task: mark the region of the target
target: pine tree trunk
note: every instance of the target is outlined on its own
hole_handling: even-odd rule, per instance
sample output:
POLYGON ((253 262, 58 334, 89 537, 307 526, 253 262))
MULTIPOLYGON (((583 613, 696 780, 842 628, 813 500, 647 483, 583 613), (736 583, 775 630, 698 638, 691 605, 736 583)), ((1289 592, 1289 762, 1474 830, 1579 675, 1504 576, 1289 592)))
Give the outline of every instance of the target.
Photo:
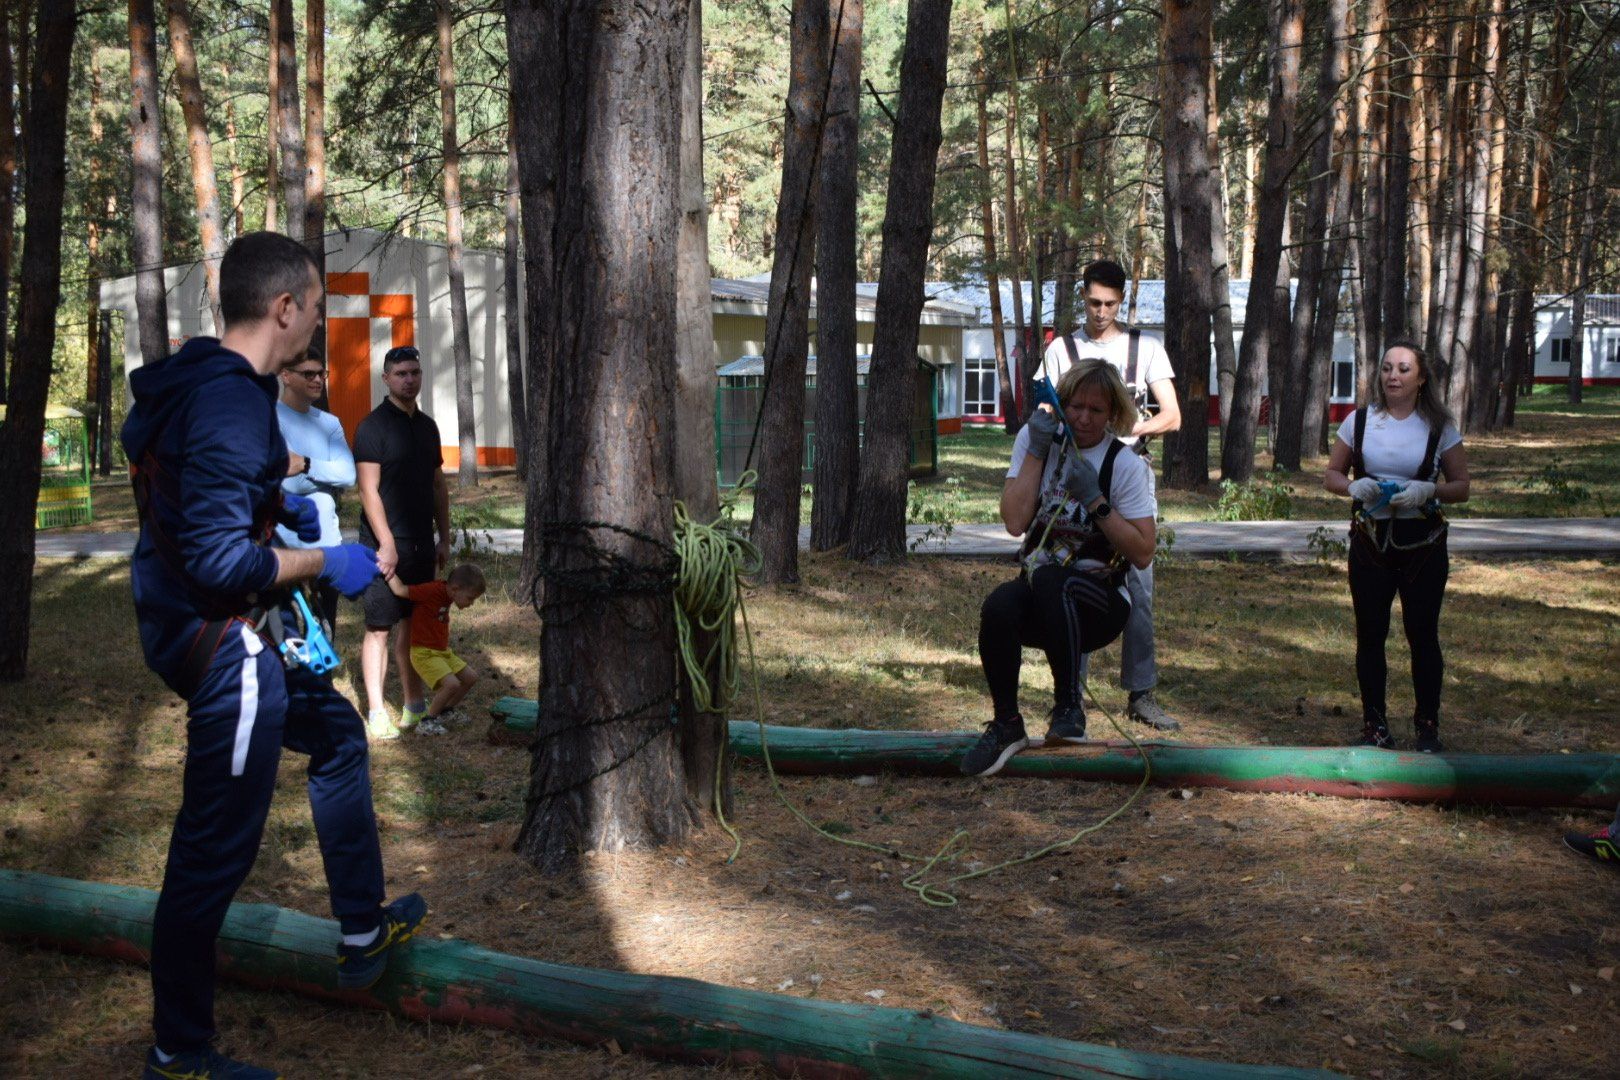
POLYGON ((163 268, 162 159, 160 142, 161 110, 159 105, 154 0, 129 0, 129 24, 131 61, 132 207, 131 253, 136 269, 136 300, 139 344, 143 363, 154 363, 169 353, 168 322, 163 268))
POLYGON ((1014 411, 1011 375, 1006 348, 998 266, 998 251, 992 200, 994 183, 990 167, 988 140, 987 92, 981 90, 977 103, 978 135, 978 157, 981 181, 981 217, 984 234, 984 263, 993 337, 993 349, 996 365, 998 392, 998 406, 1004 418, 1014 411))
MULTIPOLYGON (((1258 143, 1251 137, 1246 139, 1244 146, 1244 221, 1242 239, 1239 255, 1239 280, 1251 280, 1254 273, 1255 238, 1258 231, 1259 211, 1259 193, 1261 182, 1261 157, 1258 143)), ((1250 119, 1247 129, 1251 134, 1257 125, 1257 110, 1251 103, 1249 107, 1250 119)), ((1223 397, 1229 397, 1229 390, 1222 388, 1223 397)))
POLYGON ((793 0, 791 66, 781 183, 776 216, 776 238, 766 322, 764 395, 753 444, 759 475, 751 537, 763 557, 759 580, 768 584, 797 582, 798 533, 801 515, 808 321, 815 252, 815 179, 826 102, 828 19, 826 0, 793 0))
POLYGON ((1571 307, 1571 331, 1569 372, 1567 385, 1568 402, 1573 405, 1582 404, 1586 351, 1586 308, 1593 263, 1594 235, 1597 226, 1598 154, 1596 148, 1603 145, 1601 138, 1603 124, 1600 118, 1595 118, 1592 124, 1593 142, 1587 153, 1587 166, 1581 212, 1581 225, 1571 307))
POLYGON ((1393 32, 1388 35, 1391 66, 1386 76, 1389 89, 1384 110, 1385 144, 1383 198, 1380 300, 1382 306, 1380 322, 1386 341, 1406 335, 1409 198, 1412 165, 1409 116, 1414 62, 1405 38, 1393 32))
POLYGON ((1362 182, 1360 229, 1362 237, 1359 245, 1363 315, 1362 323, 1366 337, 1363 347, 1364 354, 1375 358, 1381 355, 1385 338, 1382 309, 1386 206, 1385 188, 1387 176, 1385 160, 1388 83, 1383 64, 1389 53, 1385 45, 1388 16, 1388 0, 1370 0, 1362 41, 1361 55, 1365 96, 1359 129, 1365 156, 1361 172, 1362 182))
POLYGON ((850 558, 877 563, 904 558, 909 431, 913 422, 919 325, 924 299, 924 276, 933 223, 933 200, 938 152, 942 141, 941 110, 946 77, 951 0, 909 0, 901 70, 900 105, 892 142, 872 363, 869 376, 864 440, 849 551, 850 558))
POLYGON ((1330 195, 1326 250, 1322 268, 1317 311, 1312 322, 1312 338, 1301 420, 1301 457, 1325 454, 1328 449, 1327 422, 1338 314, 1344 285, 1352 193, 1356 172, 1356 154, 1353 148, 1354 134, 1350 126, 1354 111, 1348 101, 1342 96, 1335 101, 1332 129, 1337 148, 1333 190, 1330 195))
POLYGON ((1008 278, 1012 299, 1015 348, 1010 363, 1010 378, 1017 381, 1019 388, 1016 406, 1011 399, 1004 403, 1006 432, 1014 435, 1021 425, 1030 400, 1031 363, 1028 326, 1023 297, 1021 262, 1024 256, 1020 235, 1014 151, 1016 143, 1017 114, 1015 93, 1010 88, 1004 128, 1003 153, 1005 176, 1005 204, 1004 217, 1006 226, 1008 278))
POLYGON ((280 176, 280 189, 286 217, 285 234, 296 240, 304 240, 306 200, 303 144, 300 120, 296 42, 296 24, 292 14, 292 0, 270 0, 277 12, 276 19, 278 32, 274 42, 274 54, 277 62, 276 107, 280 176))
MULTIPOLYGON (((707 523, 718 515, 718 491, 714 452, 716 377, 712 315, 712 302, 703 160, 702 87, 702 5, 691 2, 682 60, 680 113, 679 190, 680 231, 677 242, 676 323, 676 382, 674 498, 680 500, 694 520, 707 523)), ((687 803, 700 812, 715 812, 717 795, 728 815, 731 809, 729 730, 725 713, 698 711, 688 681, 683 677, 680 703, 682 731, 681 750, 687 803)), ((714 634, 695 627, 693 646, 699 656, 708 654, 714 634)), ((723 677, 717 661, 710 664, 706 675, 713 686, 723 677)))
POLYGON ((1166 0, 1161 28, 1161 53, 1164 58, 1161 88, 1165 190, 1165 267, 1167 310, 1167 350, 1172 360, 1183 416, 1181 429, 1165 436, 1164 480, 1167 485, 1190 489, 1208 484, 1208 403, 1214 297, 1210 217, 1215 203, 1208 137, 1210 63, 1213 51, 1213 14, 1211 0, 1166 0))
MULTIPOLYGON (((6 421, 0 428, 0 460, 9 463, 0 473, 0 504, 6 507, 0 523, 0 682, 20 681, 27 673, 35 546, 35 521, 42 464, 39 449, 43 435, 61 291, 61 258, 66 171, 65 150, 73 41, 77 19, 72 2, 42 4, 32 36, 38 51, 32 63, 29 119, 23 144, 25 157, 24 226, 15 357, 10 374, 10 397, 6 421)), ((151 8, 145 21, 146 41, 151 42, 151 8)))
MULTIPOLYGON (((81 210, 85 224, 87 260, 84 287, 86 326, 86 377, 85 400, 90 406, 86 414, 87 454, 92 461, 96 459, 99 441, 111 436, 100 424, 100 411, 95 407, 101 396, 101 371, 99 361, 101 347, 100 290, 103 220, 95 198, 101 187, 100 155, 89 155, 87 181, 83 186, 81 210)), ((102 101, 99 66, 91 63, 89 73, 89 105, 88 112, 90 145, 99 147, 104 133, 100 112, 102 101)), ((0 26, 10 21, 0 16, 0 26)))
POLYGON ((10 333, 10 311, 11 273, 16 217, 14 194, 17 163, 16 113, 13 90, 15 79, 11 55, 11 17, 0 12, 0 405, 7 404, 7 377, 10 333))
MULTIPOLYGON (((668 544, 671 536, 677 370, 676 264, 680 223, 681 102, 689 0, 545 3, 540 0, 506 0, 509 68, 529 75, 510 82, 522 187, 532 377, 546 386, 530 398, 545 409, 543 442, 527 476, 529 521, 567 528, 538 558, 551 571, 583 570, 577 545, 588 538, 606 552, 650 569, 661 562, 658 547, 610 530, 581 530, 568 523, 607 521, 668 544)), ((573 869, 583 852, 642 848, 683 840, 695 822, 685 796, 679 728, 673 725, 676 643, 668 593, 625 591, 626 582, 610 571, 608 596, 568 578, 547 581, 540 645, 540 712, 552 725, 534 743, 526 816, 515 850, 546 873, 573 869)))
POLYGON ((849 542, 859 458, 856 309, 858 209, 859 107, 864 21, 863 0, 827 0, 831 67, 820 167, 820 190, 817 204, 816 375, 815 446, 810 549, 830 551, 849 542))
MULTIPOLYGON (((325 48, 326 24, 325 0, 306 0, 305 111, 305 146, 306 154, 304 240, 318 262, 320 281, 326 281, 326 207, 325 48)), ((325 321, 321 320, 310 345, 324 357, 326 351, 325 321)), ((318 405, 329 409, 325 384, 318 405)))
POLYGON ((465 259, 459 141, 457 136, 456 79, 453 50, 454 28, 451 0, 436 0, 436 21, 438 37, 438 79, 440 102, 440 126, 447 251, 447 266, 452 318, 452 342, 458 427, 458 485, 463 488, 477 486, 477 447, 472 364, 465 279, 465 259))
MULTIPOLYGON (((245 231, 245 174, 241 164, 233 100, 227 96, 225 103, 225 123, 231 175, 233 234, 240 237, 245 231)), ((227 70, 226 84, 230 83, 227 70)), ((321 333, 324 337, 324 322, 321 333)))
POLYGON ((1481 28, 1477 51, 1480 75, 1474 90, 1474 111, 1471 120, 1471 143, 1465 201, 1460 198, 1466 217, 1463 275, 1459 284, 1456 332, 1451 342, 1449 380, 1450 402, 1460 425, 1467 429, 1476 417, 1473 400, 1475 365, 1481 363, 1478 341, 1482 298, 1486 277, 1485 250, 1495 104, 1495 82, 1503 0, 1488 0, 1489 12, 1481 28))
POLYGON ((1296 472, 1300 467, 1303 449, 1308 444, 1304 424, 1307 395, 1311 390, 1310 367, 1314 342, 1314 329, 1322 289, 1337 287, 1324 276, 1329 235, 1329 204, 1336 175, 1332 167, 1335 140, 1341 133, 1334 123, 1342 114, 1337 105, 1338 92, 1348 76, 1348 0, 1331 0, 1326 15, 1328 37, 1318 81, 1317 107, 1321 112, 1321 130, 1312 152, 1305 219, 1297 233, 1302 243, 1297 291, 1294 297, 1288 347, 1281 364, 1273 366, 1272 405, 1276 434, 1273 450, 1274 467, 1296 472))
POLYGON ((225 331, 219 300, 219 264, 225 249, 213 153, 207 122, 206 107, 191 32, 191 12, 187 0, 166 0, 170 50, 175 62, 175 77, 185 121, 203 265, 216 336, 225 331))
POLYGON ((278 43, 281 33, 281 0, 269 0, 266 43, 268 60, 267 87, 267 99, 265 113, 266 153, 266 173, 264 227, 265 231, 276 231, 279 227, 279 206, 281 181, 277 154, 280 69, 278 43))
POLYGON ((103 477, 111 476, 113 459, 112 448, 115 437, 112 426, 112 403, 113 389, 111 347, 111 315, 102 312, 99 316, 99 330, 97 345, 98 390, 94 405, 99 430, 102 434, 97 447, 97 472, 103 477))
MULTIPOLYGON (((1231 302, 1229 255, 1224 169, 1219 166, 1222 160, 1219 132, 1220 116, 1216 68, 1212 63, 1209 68, 1208 105, 1208 156, 1213 170, 1214 194, 1211 210, 1211 254, 1212 268, 1214 352, 1223 440, 1231 403, 1230 392, 1236 376, 1237 356, 1231 302)), ((1139 201, 1138 222, 1142 220, 1144 207, 1139 201)))
POLYGON ((506 189, 504 199, 503 296, 508 405, 519 480, 526 478, 529 455, 525 365, 523 351, 523 317, 525 309, 520 282, 520 260, 522 256, 520 244, 521 219, 520 182, 515 140, 516 124, 509 107, 508 113, 506 189))
MULTIPOLYGON (((1270 330, 1275 300, 1273 285, 1284 262, 1282 237, 1287 208, 1289 179, 1298 158, 1295 122, 1299 91, 1299 69, 1303 38, 1303 5, 1301 0, 1271 0, 1271 73, 1265 161, 1259 196, 1260 208, 1254 260, 1230 418, 1222 448, 1222 481, 1248 481, 1254 473, 1255 444, 1262 392, 1270 364, 1270 330)), ((1181 234, 1182 256, 1187 257, 1188 236, 1181 234)))

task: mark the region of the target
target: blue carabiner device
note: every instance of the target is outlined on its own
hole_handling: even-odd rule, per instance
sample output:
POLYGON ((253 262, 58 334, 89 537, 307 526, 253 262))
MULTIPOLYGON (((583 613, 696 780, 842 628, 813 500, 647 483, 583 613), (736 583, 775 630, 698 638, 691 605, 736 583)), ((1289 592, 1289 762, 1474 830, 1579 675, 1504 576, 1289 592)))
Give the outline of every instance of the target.
POLYGON ((1403 485, 1396 481, 1386 480, 1380 480, 1379 484, 1381 495, 1377 502, 1363 508, 1363 513, 1369 515, 1387 506, 1395 495, 1401 490, 1403 485))
POLYGON ((340 663, 319 618, 315 616, 308 602, 306 591, 300 587, 291 594, 304 624, 305 634, 302 647, 296 651, 297 659, 314 674, 325 676, 336 670, 340 663))
POLYGON ((1035 382, 1034 402, 1037 407, 1041 404, 1050 404, 1058 420, 1058 437, 1059 441, 1068 437, 1069 433, 1064 418, 1064 412, 1053 385, 1049 377, 1043 377, 1035 382))

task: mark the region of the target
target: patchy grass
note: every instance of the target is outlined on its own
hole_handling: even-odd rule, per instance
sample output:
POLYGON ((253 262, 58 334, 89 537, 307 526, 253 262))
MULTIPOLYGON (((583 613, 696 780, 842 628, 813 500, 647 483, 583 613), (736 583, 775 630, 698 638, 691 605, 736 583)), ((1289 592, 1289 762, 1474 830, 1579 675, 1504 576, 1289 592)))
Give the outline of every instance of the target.
MULTIPOLYGON (((1474 483, 1471 502, 1450 509, 1455 517, 1588 517, 1620 514, 1620 387, 1586 387, 1584 404, 1568 406, 1563 388, 1542 386, 1520 403, 1517 427, 1467 439, 1474 483)), ((911 483, 907 522, 932 526, 999 522, 999 499, 1013 440, 998 426, 968 426, 958 435, 941 437, 939 476, 911 483)), ((522 528, 524 490, 513 469, 482 473, 478 487, 464 490, 451 481, 452 522, 456 532, 491 528, 522 528)), ((1286 492, 1287 516, 1297 520, 1345 518, 1347 502, 1321 489, 1321 459, 1304 472, 1270 475, 1268 450, 1256 460, 1262 482, 1286 492)), ((1195 493, 1159 485, 1160 518, 1171 521, 1222 519, 1218 432, 1210 433, 1211 486, 1195 493)), ((68 531, 134 530, 136 522, 128 481, 122 477, 94 482, 95 522, 68 531)), ((358 525, 358 499, 345 501, 343 524, 358 525)), ((751 519, 753 498, 745 491, 738 500, 738 518, 751 519)), ((801 500, 801 523, 810 523, 812 497, 807 486, 801 500)), ((1154 460, 1162 475, 1162 450, 1154 460)))
MULTIPOLYGON (((738 775, 735 817, 746 839, 741 860, 726 866, 729 841, 713 828, 670 850, 593 857, 571 878, 540 878, 511 854, 529 768, 523 750, 488 745, 476 730, 376 746, 372 766, 391 894, 421 888, 434 909, 429 930, 538 959, 691 977, 786 994, 937 1010, 971 1022, 1231 1061, 1317 1066, 1383 1077, 1606 1076, 1620 1045, 1613 1023, 1620 936, 1613 928, 1614 875, 1563 852, 1557 835, 1602 815, 1463 809, 1199 790, 1189 799, 1153 789, 1128 815, 1058 856, 967 884, 955 909, 924 908, 897 884, 913 868, 813 838, 785 812, 756 768, 738 775)), ((142 667, 121 563, 50 561, 39 566, 30 679, 0 689, 8 741, 0 763, 0 866, 155 887, 179 793, 182 709, 142 667)), ((826 726, 972 729, 988 715, 975 654, 977 604, 1009 566, 933 558, 879 570, 808 556, 802 585, 749 597, 770 719, 826 726)), ((1342 569, 1179 560, 1158 573, 1162 696, 1194 742, 1338 744, 1356 728, 1351 622, 1342 569)), ((1620 750, 1620 575, 1600 561, 1502 564, 1455 561, 1442 632, 1447 651, 1446 740, 1464 751, 1620 750)), ((425 1026, 279 994, 226 987, 219 998, 225 1045, 295 1075, 696 1076, 689 1070, 465 1027, 425 1026)), ((878 777, 866 784, 828 777, 785 780, 790 797, 846 835, 932 852, 960 826, 973 833, 958 864, 991 863, 1070 835, 1118 807, 1129 791, 1112 785, 878 777)), ((1 1058, 18 1074, 108 1075, 131 1069, 147 1042, 147 979, 139 969, 3 943, 0 970, 30 973, 0 994, 1 1058)), ((489 674, 468 706, 476 713, 499 695, 534 693, 537 620, 510 596, 512 560, 494 560, 488 597, 457 617, 455 647, 489 674)), ((239 898, 329 915, 297 755, 287 757, 258 864, 239 898)), ((1392 713, 1410 706, 1404 643, 1390 640, 1392 713)), ((1030 652, 1023 697, 1032 717, 1043 713, 1050 677, 1030 652)), ((1124 696, 1102 678, 1096 692, 1117 713, 1124 696)), ((354 662, 353 607, 337 635, 354 662)), ((1118 663, 1113 648, 1098 658, 1105 677, 1118 663)))

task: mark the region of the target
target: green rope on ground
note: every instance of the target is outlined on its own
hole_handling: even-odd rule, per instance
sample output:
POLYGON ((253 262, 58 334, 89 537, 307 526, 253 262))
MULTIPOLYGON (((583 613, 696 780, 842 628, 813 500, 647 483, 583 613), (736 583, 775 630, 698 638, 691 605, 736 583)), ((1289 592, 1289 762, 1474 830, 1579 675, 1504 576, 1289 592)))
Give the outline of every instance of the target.
MULTIPOLYGON (((959 901, 943 887, 1033 861, 1072 846, 1120 817, 1141 797, 1151 778, 1151 762, 1138 741, 1121 726, 1111 710, 1103 709, 1113 727, 1143 755, 1144 777, 1127 801, 1106 817, 1065 839, 996 864, 931 882, 923 880, 937 865, 955 863, 971 834, 959 828, 932 857, 910 854, 894 847, 837 835, 813 821, 786 795, 772 762, 752 632, 743 596, 744 588, 761 566, 760 552, 733 523, 736 501, 757 477, 751 469, 740 477, 736 489, 722 501, 716 522, 706 525, 692 521, 683 503, 675 502, 674 545, 678 562, 674 601, 680 655, 690 686, 696 710, 724 714, 736 700, 741 686, 741 666, 735 628, 736 617, 740 615, 763 760, 773 793, 792 815, 813 832, 834 843, 924 865, 901 881, 904 887, 930 906, 950 907, 959 901), (693 626, 715 636, 709 650, 699 659, 693 640, 693 626), (712 683, 707 672, 713 664, 718 676, 712 683)), ((722 827, 735 842, 727 864, 738 858, 743 841, 724 816, 722 793, 724 743, 715 770, 715 812, 722 827)))

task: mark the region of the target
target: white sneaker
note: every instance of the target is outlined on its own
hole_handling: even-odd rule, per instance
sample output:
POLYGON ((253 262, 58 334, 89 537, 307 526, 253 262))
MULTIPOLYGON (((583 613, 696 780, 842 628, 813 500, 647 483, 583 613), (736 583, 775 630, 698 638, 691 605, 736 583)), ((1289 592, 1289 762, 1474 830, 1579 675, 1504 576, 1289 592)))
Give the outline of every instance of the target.
POLYGON ((415 727, 417 734, 424 736, 442 735, 447 733, 447 729, 439 717, 429 716, 424 716, 415 727))
POLYGON ((366 727, 369 738, 380 741, 385 741, 397 739, 400 733, 394 722, 392 717, 386 708, 377 708, 369 711, 366 727))

